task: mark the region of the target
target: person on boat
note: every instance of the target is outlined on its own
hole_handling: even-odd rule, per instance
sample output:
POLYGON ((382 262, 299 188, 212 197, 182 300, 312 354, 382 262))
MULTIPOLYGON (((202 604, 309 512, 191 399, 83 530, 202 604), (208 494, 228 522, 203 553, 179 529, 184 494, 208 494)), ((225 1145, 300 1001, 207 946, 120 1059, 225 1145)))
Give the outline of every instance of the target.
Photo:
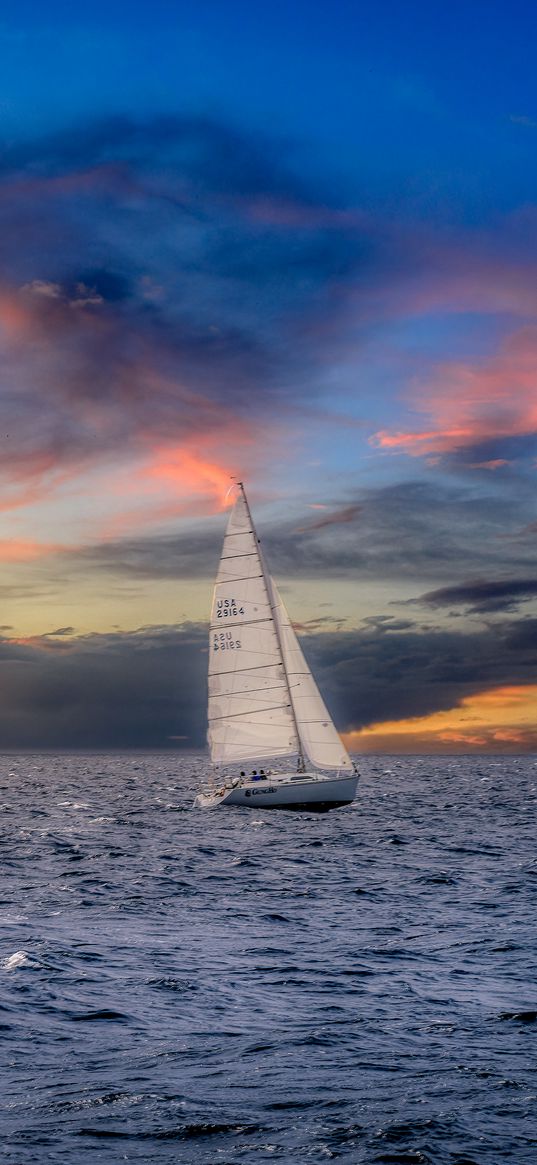
POLYGON ((254 781, 256 781, 263 778, 261 778, 259 774, 258 776, 257 770, 253 770, 252 775, 253 782, 254 781))
POLYGON ((264 770, 261 769, 259 775, 259 779, 264 780, 268 779, 265 773, 264 770))

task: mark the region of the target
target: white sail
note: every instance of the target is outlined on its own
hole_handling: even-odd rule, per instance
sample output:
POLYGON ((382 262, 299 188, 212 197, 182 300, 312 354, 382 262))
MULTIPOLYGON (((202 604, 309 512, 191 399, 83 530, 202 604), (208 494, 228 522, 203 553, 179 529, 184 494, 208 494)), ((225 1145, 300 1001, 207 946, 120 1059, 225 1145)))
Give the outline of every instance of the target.
POLYGON ((280 641, 302 750, 312 765, 323 769, 353 772, 354 767, 328 712, 300 647, 284 604, 273 581, 268 584, 272 590, 274 611, 278 627, 280 641))
POLYGON ((297 754, 300 748, 277 634, 271 609, 271 603, 259 554, 258 542, 245 499, 242 491, 229 518, 215 589, 210 623, 209 668, 209 742, 213 763, 224 765, 251 759, 258 761, 297 754))

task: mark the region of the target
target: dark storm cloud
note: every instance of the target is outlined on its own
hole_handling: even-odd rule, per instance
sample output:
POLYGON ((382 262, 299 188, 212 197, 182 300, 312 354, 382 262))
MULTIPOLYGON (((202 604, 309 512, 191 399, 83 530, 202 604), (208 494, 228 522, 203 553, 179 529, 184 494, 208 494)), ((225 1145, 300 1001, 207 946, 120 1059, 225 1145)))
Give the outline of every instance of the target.
POLYGON ((534 683, 537 663, 537 620, 514 622, 474 632, 460 632, 412 627, 397 631, 397 621, 386 620, 381 624, 356 631, 307 637, 301 642, 327 702, 341 730, 347 731, 383 721, 418 717, 454 707, 461 700, 478 692, 503 686, 534 683))
POLYGON ((185 746, 203 746, 205 732, 207 633, 194 625, 180 629, 154 627, 126 634, 92 635, 72 640, 45 636, 24 642, 0 641, 0 671, 5 683, 5 693, 0 710, 0 748, 99 748, 134 747, 165 748, 173 746, 173 736, 185 736, 185 746))
POLYGON ((537 577, 529 578, 491 581, 479 579, 467 582, 461 585, 445 587, 423 594, 417 601, 433 607, 465 606, 472 613, 490 613, 500 611, 513 611, 519 603, 537 596, 537 577))
MULTIPOLYGON (((206 730, 207 629, 199 624, 181 628, 149 627, 133 633, 95 634, 75 639, 43 637, 25 642, 0 640, 0 673, 4 680, 0 722, 0 748, 174 748, 179 738, 185 747, 203 748, 206 730)), ((429 630, 386 617, 358 631, 312 634, 301 640, 327 703, 340 730, 352 730, 380 721, 419 716, 455 706, 462 698, 497 686, 534 683, 537 660, 537 620, 527 620, 473 633, 429 630)))
POLYGON ((537 618, 526 618, 521 620, 515 621, 507 625, 505 636, 505 642, 508 648, 514 652, 537 652, 537 618))

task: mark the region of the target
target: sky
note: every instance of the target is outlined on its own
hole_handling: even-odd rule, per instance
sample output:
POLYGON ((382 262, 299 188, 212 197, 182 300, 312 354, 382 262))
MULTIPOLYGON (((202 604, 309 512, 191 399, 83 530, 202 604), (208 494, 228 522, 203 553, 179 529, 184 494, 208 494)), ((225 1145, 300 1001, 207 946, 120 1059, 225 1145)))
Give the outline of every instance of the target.
POLYGON ((266 555, 331 713, 348 746, 357 753, 523 753, 537 750, 537 87, 534 64, 537 10, 531 3, 424 3, 293 0, 268 6, 236 1, 70 4, 21 1, 0 20, 0 748, 203 748, 206 734, 207 621, 233 477, 244 480, 266 555))

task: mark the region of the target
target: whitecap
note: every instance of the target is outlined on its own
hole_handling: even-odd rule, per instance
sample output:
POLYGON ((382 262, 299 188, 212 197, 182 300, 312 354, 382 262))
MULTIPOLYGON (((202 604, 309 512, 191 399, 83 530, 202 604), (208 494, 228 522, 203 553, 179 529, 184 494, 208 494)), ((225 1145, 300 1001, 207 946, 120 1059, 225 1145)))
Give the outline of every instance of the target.
POLYGON ((2 964, 5 970, 13 970, 30 963, 30 959, 27 952, 22 950, 16 952, 4 960, 2 964))

